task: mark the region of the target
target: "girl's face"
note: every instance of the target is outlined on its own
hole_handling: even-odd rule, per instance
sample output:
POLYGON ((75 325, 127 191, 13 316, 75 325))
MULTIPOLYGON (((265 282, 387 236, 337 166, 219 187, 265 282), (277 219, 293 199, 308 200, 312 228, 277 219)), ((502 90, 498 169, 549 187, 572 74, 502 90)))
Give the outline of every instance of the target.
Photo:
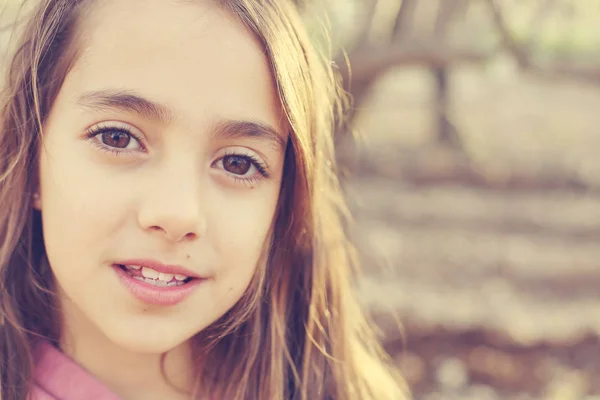
POLYGON ((287 127, 262 47, 239 22, 208 1, 195 2, 130 0, 99 2, 85 15, 79 38, 80 56, 64 82, 46 123, 40 160, 40 200, 35 204, 42 214, 44 239, 48 258, 55 276, 67 334, 76 338, 99 335, 128 350, 152 353, 166 351, 181 344, 219 318, 237 302, 247 288, 261 258, 274 217, 281 183, 287 127))

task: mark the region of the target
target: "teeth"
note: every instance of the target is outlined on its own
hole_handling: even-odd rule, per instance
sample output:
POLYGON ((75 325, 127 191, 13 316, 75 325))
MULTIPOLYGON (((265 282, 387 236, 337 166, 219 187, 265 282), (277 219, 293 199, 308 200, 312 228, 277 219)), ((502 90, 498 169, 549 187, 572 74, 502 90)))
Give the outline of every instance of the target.
POLYGON ((151 279, 155 279, 159 278, 160 273, 152 269, 145 267, 144 266, 141 270, 142 274, 143 277, 151 279))
POLYGON ((137 276, 134 277, 134 279, 147 283, 154 286, 161 287, 180 286, 185 284, 185 283, 177 281, 168 282, 164 282, 164 281, 145 278, 137 276))
POLYGON ((158 279, 162 281, 169 282, 173 279, 174 275, 173 274, 163 273, 159 273, 158 279))
POLYGON ((150 268, 133 265, 127 265, 125 269, 134 270, 141 270, 141 275, 145 278, 163 281, 167 283, 172 281, 174 277, 178 281, 184 281, 189 278, 184 275, 177 274, 161 273, 150 268))

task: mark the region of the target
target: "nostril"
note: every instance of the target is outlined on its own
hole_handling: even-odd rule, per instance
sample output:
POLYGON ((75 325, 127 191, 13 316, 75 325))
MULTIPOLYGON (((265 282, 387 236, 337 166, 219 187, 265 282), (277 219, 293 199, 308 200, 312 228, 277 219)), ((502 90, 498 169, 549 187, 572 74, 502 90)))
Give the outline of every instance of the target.
POLYGON ((173 229, 169 230, 157 225, 149 226, 147 229, 152 232, 156 232, 166 237, 170 240, 175 242, 188 241, 192 241, 196 239, 199 235, 192 231, 188 232, 184 234, 185 230, 181 229, 178 233, 177 229, 173 229))
POLYGON ((206 222, 200 214, 192 214, 188 212, 175 213, 173 208, 170 208, 168 214, 164 209, 159 213, 160 210, 148 208, 145 212, 140 211, 138 219, 139 226, 149 233, 157 234, 172 242, 191 241, 203 236, 206 230, 206 222))

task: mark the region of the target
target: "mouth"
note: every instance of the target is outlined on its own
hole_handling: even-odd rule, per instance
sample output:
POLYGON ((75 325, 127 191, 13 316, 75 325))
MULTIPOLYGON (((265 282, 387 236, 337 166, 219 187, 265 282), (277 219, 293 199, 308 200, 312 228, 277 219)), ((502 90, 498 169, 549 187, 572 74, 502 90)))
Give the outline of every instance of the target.
POLYGON ((160 306, 173 306, 183 301, 208 279, 197 276, 192 276, 181 274, 187 271, 174 267, 166 267, 158 264, 156 269, 140 265, 142 263, 128 263, 126 264, 113 264, 112 267, 121 282, 136 299, 146 304, 160 306))
POLYGON ((151 268, 137 265, 127 265, 117 264, 117 266, 132 278, 156 287, 167 287, 182 286, 198 278, 194 278, 184 275, 159 272, 151 268))

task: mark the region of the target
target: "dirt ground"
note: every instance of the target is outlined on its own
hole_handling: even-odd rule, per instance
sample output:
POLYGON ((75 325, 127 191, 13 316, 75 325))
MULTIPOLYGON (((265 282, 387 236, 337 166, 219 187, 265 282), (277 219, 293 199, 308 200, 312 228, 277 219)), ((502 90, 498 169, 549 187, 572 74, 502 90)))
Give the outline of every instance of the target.
POLYGON ((600 399, 600 272, 600 194, 600 161, 596 154, 600 140, 597 129, 600 124, 600 88, 569 81, 550 81, 519 75, 504 61, 483 69, 460 69, 454 73, 452 118, 461 134, 465 151, 461 154, 432 145, 428 72, 416 70, 395 72, 383 79, 362 111, 357 126, 363 137, 361 151, 342 155, 350 173, 344 184, 355 218, 353 237, 362 255, 367 274, 360 284, 361 296, 382 329, 385 346, 396 359, 413 388, 416 399, 508 399, 588 400, 600 399))

